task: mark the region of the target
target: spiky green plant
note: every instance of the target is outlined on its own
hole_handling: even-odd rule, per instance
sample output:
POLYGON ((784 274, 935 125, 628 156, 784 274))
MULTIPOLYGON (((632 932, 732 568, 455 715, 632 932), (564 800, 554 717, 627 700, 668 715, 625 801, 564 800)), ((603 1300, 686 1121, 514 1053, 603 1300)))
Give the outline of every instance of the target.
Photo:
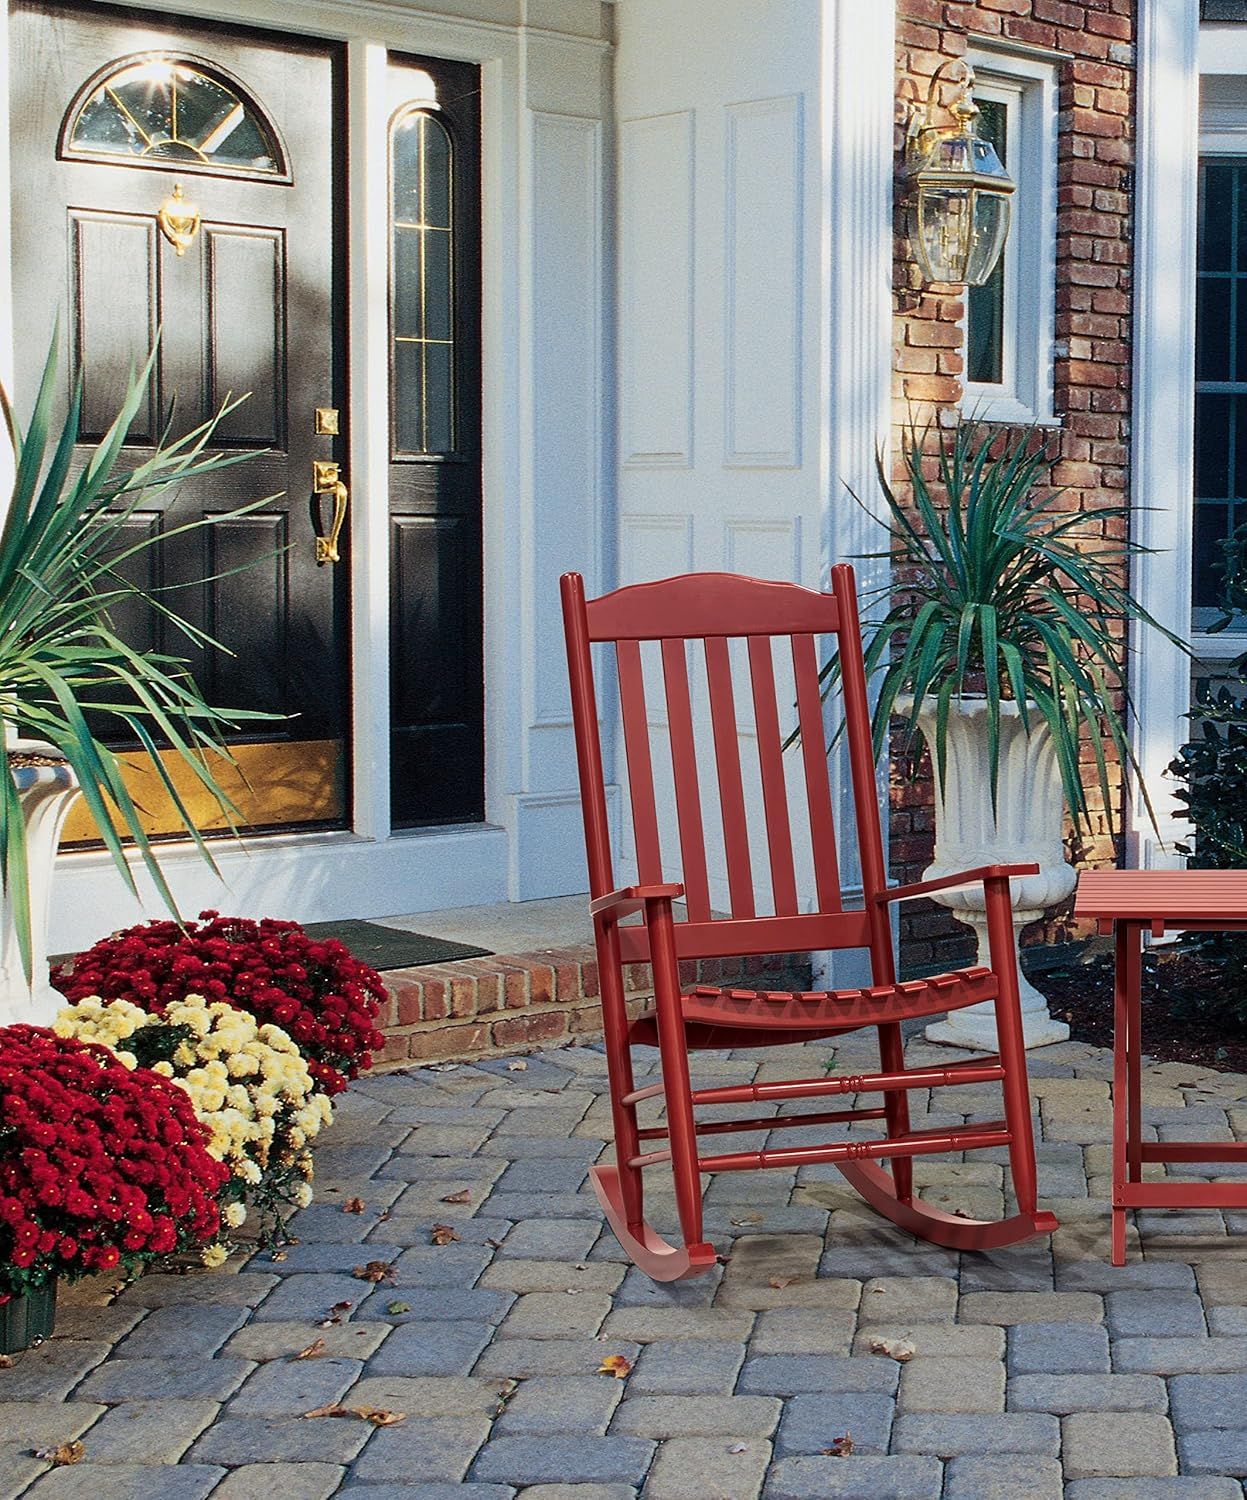
MULTIPOLYGON (((892 541, 888 550, 866 555, 891 560, 899 578, 866 597, 866 668, 879 682, 872 730, 876 759, 883 753, 891 720, 901 702, 906 748, 913 748, 923 707, 933 704, 935 724, 932 752, 941 789, 947 770, 947 727, 954 703, 969 695, 986 699, 992 806, 997 807, 1001 702, 1012 698, 1027 729, 1038 719, 1050 729, 1067 802, 1078 828, 1091 831, 1091 819, 1078 761, 1083 738, 1092 748, 1105 807, 1109 806, 1108 746, 1139 775, 1125 718, 1114 701, 1122 687, 1123 622, 1139 621, 1188 649, 1141 606, 1128 589, 1129 558, 1147 549, 1129 539, 1127 505, 1095 505, 1073 512, 1059 506, 1060 490, 1045 489, 1052 456, 1036 430, 1009 434, 970 418, 939 435, 934 456, 943 505, 923 467, 931 432, 907 428, 900 447, 911 503, 894 493, 880 455, 877 472, 887 512, 879 519, 892 541)), ((824 671, 836 676, 834 660, 824 671)))
MULTIPOLYGON (((122 839, 131 839, 161 896, 176 916, 176 907, 126 782, 118 756, 100 737, 111 729, 144 750, 184 829, 211 866, 216 866, 161 757, 161 748, 177 753, 233 825, 235 810, 213 773, 212 758, 232 759, 223 737, 240 720, 275 716, 218 709, 206 703, 181 656, 134 650, 112 627, 113 610, 136 601, 155 610, 189 643, 210 649, 226 649, 171 608, 159 595, 122 576, 125 562, 176 535, 243 515, 267 503, 264 497, 215 517, 194 519, 163 533, 134 540, 126 534, 127 522, 152 491, 179 485, 236 464, 250 455, 208 452, 218 422, 237 402, 177 440, 165 434, 150 455, 132 468, 119 468, 128 431, 145 397, 156 352, 132 379, 115 420, 84 464, 75 464, 82 405, 81 380, 72 391, 64 419, 54 432, 58 340, 54 337, 28 427, 20 429, 7 393, 0 389, 0 404, 14 452, 14 485, 0 536, 0 722, 49 743, 74 772, 100 834, 131 892, 138 892, 122 839)), ((31 976, 31 910, 25 827, 13 768, 7 764, 0 796, 0 871, 28 981, 31 976)))

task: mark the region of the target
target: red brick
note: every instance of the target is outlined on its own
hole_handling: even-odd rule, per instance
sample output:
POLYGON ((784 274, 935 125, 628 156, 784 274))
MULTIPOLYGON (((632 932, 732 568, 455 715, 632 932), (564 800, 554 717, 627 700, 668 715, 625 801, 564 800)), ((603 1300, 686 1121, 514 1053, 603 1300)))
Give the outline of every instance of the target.
POLYGON ((550 1011, 522 1016, 516 1016, 494 1022, 492 1027, 491 1040, 496 1047, 507 1047, 551 1041, 568 1033, 568 1017, 563 1011, 550 1011))

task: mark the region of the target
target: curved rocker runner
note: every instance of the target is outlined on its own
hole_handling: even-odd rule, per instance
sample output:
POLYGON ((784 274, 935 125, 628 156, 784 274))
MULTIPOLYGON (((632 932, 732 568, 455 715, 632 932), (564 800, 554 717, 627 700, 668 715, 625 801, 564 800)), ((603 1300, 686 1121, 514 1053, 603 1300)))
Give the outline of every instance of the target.
POLYGON ((831 594, 728 574, 694 574, 626 587, 589 602, 579 574, 563 575, 562 596, 615 1137, 616 1165, 594 1167, 590 1178, 612 1228, 632 1260, 656 1281, 698 1276, 718 1259, 703 1230, 700 1174, 833 1162, 861 1196, 905 1231, 951 1249, 990 1250, 1057 1228, 1055 1216, 1036 1207, 1036 1173, 1009 894, 1009 878, 1036 872, 1033 865, 993 865, 928 882, 887 889, 854 575, 848 565, 838 565, 831 594), (887 911, 890 903, 980 881, 986 894, 991 964, 898 984, 887 911), (875 1073, 692 1089, 690 1050, 778 1045, 836 1036, 866 1027, 878 1029, 881 1068, 875 1073), (857 990, 786 992, 681 985, 682 961, 855 947, 868 951, 873 985, 857 990), (996 1222, 963 1218, 926 1204, 912 1189, 914 1156, 1006 1146, 1019 1211, 996 1222), (864 906, 846 910, 842 904, 816 645, 823 635, 837 638, 864 906), (615 889, 591 646, 613 646, 639 884, 615 889), (905 1068, 901 1022, 993 1000, 1000 1039, 1000 1054, 947 1065, 905 1068), (818 910, 800 912, 776 681, 776 652, 791 662, 818 910), (747 662, 765 825, 772 914, 757 914, 735 698, 732 640, 747 662), (1004 1118, 955 1128, 910 1129, 907 1091, 995 1081, 1001 1082, 1004 1118), (883 1120, 885 1136, 712 1154, 702 1150, 704 1138, 753 1131, 849 1124, 883 1120), (713 750, 729 915, 713 914, 698 765, 698 740, 713 750), (711 1120, 696 1118, 701 1106, 764 1105, 867 1093, 882 1096, 877 1106, 711 1120), (655 750, 668 754, 682 882, 664 882, 654 770, 655 750), (645 1217, 643 1172, 664 1166, 674 1179, 680 1243, 667 1242, 645 1217), (635 961, 653 965, 654 1005, 637 1017, 626 1013, 622 965, 635 961), (641 648, 648 641, 661 659, 663 734, 653 737, 641 648), (662 1081, 637 1089, 630 1050, 640 1043, 659 1047, 662 1081), (695 719, 689 679, 690 642, 703 663, 708 714, 703 725, 695 719), (641 1127, 637 1106, 661 1098, 665 1124, 641 1127))

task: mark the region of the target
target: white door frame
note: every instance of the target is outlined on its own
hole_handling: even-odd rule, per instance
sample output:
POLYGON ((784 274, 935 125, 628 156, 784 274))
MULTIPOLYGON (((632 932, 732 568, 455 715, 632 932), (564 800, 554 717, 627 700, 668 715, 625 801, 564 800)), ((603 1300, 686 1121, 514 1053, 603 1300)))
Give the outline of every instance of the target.
MULTIPOLYGON (((534 607, 515 557, 541 537, 531 471, 539 456, 532 441, 533 409, 522 389, 540 327, 534 327, 531 240, 536 215, 526 212, 535 154, 533 121, 545 98, 563 97, 571 120, 602 134, 602 69, 610 44, 600 37, 601 13, 594 0, 559 0, 543 9, 544 26, 450 17, 380 0, 304 0, 299 9, 300 32, 346 44, 349 115, 348 163, 351 450, 353 797, 352 829, 336 833, 280 834, 213 846, 226 888, 191 850, 172 849, 161 861, 183 911, 210 905, 308 920, 362 916, 498 901, 525 894, 526 864, 516 836, 528 788, 529 693, 515 663, 534 607), (482 68, 482 421, 485 591, 486 823, 394 834, 390 827, 388 773, 389 712, 388 659, 389 545, 387 507, 363 498, 386 493, 388 456, 386 318, 387 254, 386 49, 473 62, 482 68)), ((52 948, 79 948, 118 924, 163 911, 144 879, 142 908, 126 897, 107 854, 86 852, 61 856, 57 869, 52 948)), ((208 20, 288 33, 292 17, 287 0, 131 0, 163 19, 208 20)), ((7 214, 0 229, 0 373, 11 380, 13 325, 7 214)), ((9 177, 7 26, 0 42, 0 189, 9 177)), ((597 180, 589 206, 575 198, 565 212, 584 225, 600 262, 602 185, 597 180)), ((606 490, 597 483, 576 498, 596 529, 606 490)), ((587 358, 601 360, 599 308, 591 311, 587 358)), ((533 811, 537 845, 549 791, 541 791, 533 811)), ((585 571, 598 575, 601 560, 594 550, 585 571)), ((600 152, 585 161, 600 179, 600 152)), ((565 862, 583 859, 578 848, 568 848, 565 862)), ((557 813, 572 794, 559 788, 557 813)), ((515 7, 498 4, 500 18, 515 7)))

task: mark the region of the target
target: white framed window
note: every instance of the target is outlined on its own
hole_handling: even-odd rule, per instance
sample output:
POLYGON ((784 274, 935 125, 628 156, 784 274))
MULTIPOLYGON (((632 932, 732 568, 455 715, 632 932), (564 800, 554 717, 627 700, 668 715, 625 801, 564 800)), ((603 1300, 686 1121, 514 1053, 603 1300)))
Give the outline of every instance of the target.
POLYGON ((974 96, 980 108, 979 133, 991 141, 1016 184, 1009 237, 995 273, 983 287, 967 288, 964 349, 963 410, 997 421, 1053 423, 1053 361, 1056 255, 1057 57, 1028 52, 998 51, 985 45, 972 48, 967 58, 977 75, 974 96))

